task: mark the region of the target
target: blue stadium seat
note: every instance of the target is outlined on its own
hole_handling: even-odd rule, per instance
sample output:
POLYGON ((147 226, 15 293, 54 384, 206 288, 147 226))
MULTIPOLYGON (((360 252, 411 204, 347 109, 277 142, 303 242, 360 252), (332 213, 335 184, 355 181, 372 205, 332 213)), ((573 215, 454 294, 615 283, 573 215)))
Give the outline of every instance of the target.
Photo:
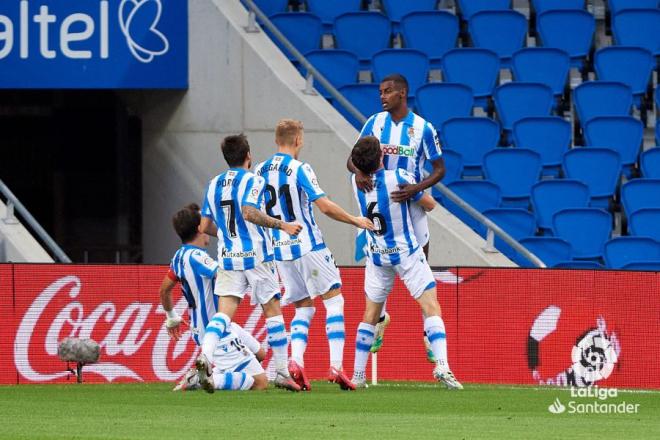
POLYGON ((605 243, 610 239, 612 223, 612 217, 610 213, 601 209, 595 208, 569 208, 557 212, 553 217, 553 235, 562 238, 570 243, 573 249, 574 258, 579 259, 597 259, 603 257, 604 247, 605 243))
POLYGON ((395 26, 398 26, 404 16, 412 12, 421 11, 431 11, 436 10, 437 0, 408 0, 404 1, 396 0, 381 0, 385 12, 395 26))
POLYGON ((532 4, 537 14, 540 14, 544 12, 549 10, 568 9, 584 9, 585 5, 585 0, 531 0, 531 4, 532 4))
POLYGON ((424 11, 420 12, 414 12, 406 15, 402 18, 400 27, 405 46, 410 48, 414 48, 425 53, 429 58, 432 68, 437 69, 441 68, 441 60, 445 53, 456 46, 459 32, 459 21, 456 16, 446 11, 424 11))
POLYGON ((627 263, 647 261, 660 261, 660 243, 651 238, 638 236, 634 237, 620 237, 614 238, 605 243, 605 250, 604 254, 606 266, 613 269, 622 269, 627 263))
POLYGON ((591 206, 608 209, 621 177, 622 167, 619 153, 609 148, 588 147, 584 148, 574 148, 563 155, 563 170, 567 178, 579 180, 588 185, 591 198, 591 206))
POLYGON ((582 261, 578 260, 573 260, 571 261, 563 261, 558 263, 553 266, 554 268, 563 269, 580 269, 584 270, 597 269, 604 269, 605 267, 601 264, 595 261, 591 261, 585 260, 582 261))
POLYGON ((418 88, 416 96, 416 112, 432 123, 435 127, 440 128, 444 122, 452 118, 459 117, 466 117, 471 116, 474 100, 471 89, 465 85, 453 83, 431 83, 418 88))
POLYGON ((537 27, 541 42, 543 47, 551 47, 560 49, 568 53, 571 58, 571 63, 573 67, 582 68, 592 45, 595 28, 595 19, 591 14, 583 10, 548 10, 537 16, 537 27))
MULTIPOLYGON (((461 179, 463 172, 463 161, 461 155, 454 151, 444 148, 442 150, 442 157, 444 162, 446 173, 441 181, 445 186, 461 179)), ((433 186, 431 190, 434 199, 441 203, 442 197, 442 193, 433 186)), ((425 161, 425 170, 427 173, 431 173, 433 168, 431 161, 425 161)))
MULTIPOLYGON (((358 79, 359 64, 359 60, 353 53, 342 50, 335 49, 333 50, 318 50, 310 52, 304 55, 307 59, 334 87, 338 89, 346 85, 356 83, 358 79)), ((315 81, 314 86, 318 92, 327 98, 330 98, 328 91, 315 81)))
POLYGON ((583 83, 575 88, 573 94, 573 100, 579 121, 582 124, 591 119, 600 116, 625 116, 630 115, 633 102, 633 97, 632 90, 626 85, 621 83, 601 81, 589 81, 583 83))
MULTIPOLYGON (((321 45, 322 27, 322 22, 318 17, 310 13, 291 12, 279 13, 271 16, 269 19, 297 50, 304 54, 313 50, 319 49, 321 45)), ((273 41, 287 57, 290 61, 297 62, 291 53, 279 44, 278 40, 267 32, 273 41)))
POLYGON ((651 52, 656 56, 660 55, 660 14, 660 9, 628 9, 618 12, 613 19, 613 31, 614 41, 619 45, 643 47, 651 52))
POLYGON ((594 61, 596 74, 599 80, 612 81, 619 82, 627 85, 632 89, 636 107, 641 108, 642 103, 641 99, 646 92, 655 65, 655 61, 652 53, 645 49, 638 47, 617 46, 603 47, 595 53, 594 61))
POLYGON ((623 10, 630 9, 649 9, 658 8, 660 5, 660 0, 608 0, 608 6, 611 14, 614 16, 619 12, 623 10))
POLYGON ((561 165, 563 155, 569 148, 571 144, 571 124, 562 118, 554 116, 548 116, 544 117, 536 117, 524 118, 513 124, 513 142, 516 147, 521 148, 528 148, 540 154, 543 166, 543 174, 549 176, 557 176, 561 165))
POLYGON ((463 157, 464 173, 467 176, 481 176, 483 173, 482 168, 484 155, 497 147, 500 136, 500 125, 495 121, 491 119, 479 117, 469 117, 465 118, 453 118, 441 125, 440 135, 443 147, 449 148, 459 153, 463 157))
POLYGON ((527 31, 527 19, 522 13, 511 10, 499 10, 495 11, 482 11, 472 15, 469 21, 469 32, 474 46, 491 50, 499 56, 503 67, 509 67, 511 59, 514 52, 525 46, 527 31))
POLYGON ((541 116, 545 116, 550 115, 553 105, 554 98, 552 90, 548 86, 537 83, 515 82, 510 82, 497 87, 493 96, 498 117, 501 122, 504 129, 508 131, 512 129, 514 123, 526 117, 541 116))
MULTIPOLYGON (((523 238, 534 234, 536 227, 535 216, 525 209, 519 208, 494 208, 483 211, 483 215, 491 220, 518 242, 523 238)), ((512 247, 499 237, 495 236, 494 244, 496 249, 512 260, 514 260, 518 254, 512 247)), ((487 229, 484 225, 480 225, 481 230, 479 232, 482 237, 486 238, 487 229)))
MULTIPOLYGON (((353 84, 339 88, 340 93, 367 118, 375 113, 381 112, 382 108, 380 103, 379 84, 353 84)), ((363 124, 358 121, 351 115, 337 102, 333 102, 334 107, 358 130, 361 130, 363 124)))
POLYGON ((541 83, 550 87, 556 97, 560 97, 564 92, 567 82, 570 69, 570 56, 565 52, 559 49, 543 47, 531 47, 522 49, 514 53, 512 59, 512 67, 513 77, 517 81, 541 83))
POLYGON ((540 155, 532 150, 517 148, 497 148, 487 153, 484 157, 484 170, 486 178, 499 186, 502 194, 502 206, 528 208, 532 186, 540 179, 542 164, 540 155))
POLYGON ((626 183, 621 186, 621 201, 626 215, 630 216, 639 209, 648 208, 660 208, 660 179, 648 179, 643 178, 639 179, 634 179, 626 183))
POLYGON ((601 116, 588 121, 583 126, 587 145, 612 148, 620 154, 624 173, 629 179, 636 162, 643 142, 643 125, 641 121, 631 116, 601 116))
POLYGON ((335 18, 345 13, 360 11, 362 0, 335 0, 331 1, 323 0, 306 0, 308 11, 315 14, 321 19, 327 32, 332 30, 335 18))
POLYGON ((635 262, 637 261, 630 262, 623 266, 622 269, 627 270, 651 271, 660 271, 660 259, 659 261, 655 261, 635 262))
POLYGON ((254 0, 254 2, 259 9, 267 16, 269 17, 275 14, 280 13, 287 12, 287 8, 290 0, 254 0))
POLYGON ((382 14, 377 12, 371 12, 363 11, 343 14, 336 18, 334 23, 336 47, 342 49, 348 50, 356 54, 363 64, 368 66, 372 58, 375 53, 388 47, 390 43, 391 35, 391 25, 389 19, 382 14))
POLYGON ((638 236, 645 236, 650 237, 660 242, 660 207, 655 208, 646 208, 638 209, 628 216, 628 229, 631 235, 638 236))
MULTIPOLYGON (((449 184, 448 188, 478 211, 483 212, 488 209, 499 207, 501 200, 501 193, 498 186, 491 182, 484 180, 461 180, 449 184)), ((447 210, 474 230, 479 231, 480 223, 455 204, 443 196, 443 204, 447 210)))
MULTIPOLYGON (((380 83, 383 78, 393 73, 399 73, 406 77, 409 85, 408 97, 414 100, 417 89, 427 82, 430 67, 428 58, 423 52, 412 49, 385 49, 374 54, 372 61, 374 77, 374 82, 380 83)), ((414 106, 412 102, 410 106, 414 106)))
POLYGON ((640 167, 643 177, 647 178, 660 179, 660 147, 656 147, 648 150, 644 152, 640 155, 640 167))
POLYGON ((579 181, 566 179, 541 180, 532 187, 531 194, 531 200, 535 216, 539 227, 544 235, 550 235, 552 228, 552 221, 554 214, 564 209, 588 207, 590 198, 589 190, 587 185, 579 181))
POLYGON ((461 14, 465 20, 469 20, 473 15, 481 11, 490 10, 499 10, 510 9, 511 5, 511 0, 458 0, 458 6, 461 14))
MULTIPOLYGON (((568 242, 560 238, 554 237, 538 237, 534 236, 524 238, 520 240, 520 244, 544 262, 547 267, 552 267, 560 262, 572 259, 572 247, 568 242)), ((534 267, 525 257, 519 256, 515 260, 521 267, 534 267)))
POLYGON ((496 53, 486 49, 474 48, 460 48, 447 51, 442 59, 442 68, 444 81, 464 84, 471 88, 475 99, 475 105, 485 109, 488 105, 488 99, 492 94, 498 80, 500 69, 500 60, 496 53))

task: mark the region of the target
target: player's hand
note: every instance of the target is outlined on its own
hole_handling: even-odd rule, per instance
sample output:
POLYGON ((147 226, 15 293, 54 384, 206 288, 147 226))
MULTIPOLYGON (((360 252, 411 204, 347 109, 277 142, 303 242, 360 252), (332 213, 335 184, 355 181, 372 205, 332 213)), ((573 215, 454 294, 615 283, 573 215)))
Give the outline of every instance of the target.
POLYGON ((180 339, 182 332, 181 323, 183 322, 182 317, 178 316, 174 318, 166 318, 165 324, 169 336, 176 341, 180 339))
POLYGON ((399 186, 400 190, 394 191, 390 194, 392 201, 397 202, 402 202, 406 201, 414 196, 419 192, 414 185, 408 184, 400 184, 399 186))
POLYGON ((355 176, 356 185, 360 191, 369 192, 373 189, 373 184, 371 176, 358 171, 355 176))
POLYGON ((355 226, 361 229, 364 229, 372 231, 375 230, 375 227, 371 220, 365 217, 356 217, 355 220, 355 226))
POLYGON ((304 228, 298 223, 282 223, 282 230, 288 234, 292 236, 298 235, 302 230, 304 228))

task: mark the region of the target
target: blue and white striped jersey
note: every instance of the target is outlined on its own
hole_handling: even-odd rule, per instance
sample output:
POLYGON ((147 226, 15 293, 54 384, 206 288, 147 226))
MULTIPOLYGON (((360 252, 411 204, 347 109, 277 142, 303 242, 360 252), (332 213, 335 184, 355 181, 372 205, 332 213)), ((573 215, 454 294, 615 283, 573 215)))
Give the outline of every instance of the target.
POLYGON ((268 160, 257 165, 254 172, 266 180, 265 198, 266 202, 266 212, 271 216, 289 222, 296 221, 304 227, 297 236, 291 236, 283 231, 274 229, 268 231, 272 236, 272 244, 276 260, 281 261, 295 260, 311 251, 326 248, 321 232, 316 223, 314 217, 312 203, 325 195, 318 183, 317 177, 309 164, 297 160, 289 155, 277 153, 268 160))
POLYGON ((244 169, 238 168, 231 168, 210 181, 201 212, 202 216, 211 218, 218 228, 218 262, 223 270, 250 270, 262 262, 273 260, 272 249, 264 229, 260 226, 245 221, 242 215, 242 206, 249 205, 261 210, 263 203, 264 179, 244 169))
POLYGON ((214 295, 215 278, 218 266, 217 262, 209 256, 205 250, 185 243, 175 254, 171 260, 170 269, 180 283, 182 292, 188 303, 191 328, 195 342, 199 345, 203 339, 206 326, 217 311, 218 297, 214 295))
POLYGON ((422 181, 424 165, 427 160, 432 161, 439 159, 442 153, 436 131, 432 124, 410 111, 406 117, 398 123, 394 123, 389 112, 381 112, 373 115, 368 119, 360 133, 360 137, 371 135, 377 137, 381 143, 381 147, 384 153, 383 163, 385 168, 391 170, 399 168, 407 171, 414 176, 416 182, 422 181))
POLYGON ((372 177, 374 186, 372 191, 365 193, 357 188, 354 174, 351 178, 356 199, 362 216, 369 218, 374 223, 375 231, 367 231, 367 254, 376 266, 391 266, 398 265, 402 259, 416 251, 418 246, 409 212, 409 204, 418 200, 423 196, 422 192, 415 195, 411 200, 401 203, 391 201, 390 193, 397 190, 400 184, 414 184, 414 177, 406 171, 401 169, 390 170, 380 169, 372 177))

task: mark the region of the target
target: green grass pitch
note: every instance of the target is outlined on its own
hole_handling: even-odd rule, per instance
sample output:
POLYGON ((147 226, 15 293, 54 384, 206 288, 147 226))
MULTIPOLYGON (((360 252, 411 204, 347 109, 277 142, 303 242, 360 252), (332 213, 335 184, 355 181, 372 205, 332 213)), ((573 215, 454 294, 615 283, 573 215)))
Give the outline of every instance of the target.
MULTIPOLYGON (((445 439, 660 439, 660 392, 620 392, 617 398, 605 402, 612 403, 627 402, 640 405, 638 414, 551 414, 547 408, 557 398, 566 405, 571 398, 570 391, 550 388, 467 385, 464 391, 449 391, 436 384, 404 383, 386 383, 353 392, 342 392, 334 385, 315 381, 312 392, 296 394, 276 389, 259 392, 217 392, 212 395, 200 392, 173 393, 170 384, 68 385, 28 385, 0 387, 0 439, 232 439, 359 439, 422 438, 445 439)), ((577 402, 593 402, 593 398, 572 398, 577 402)))

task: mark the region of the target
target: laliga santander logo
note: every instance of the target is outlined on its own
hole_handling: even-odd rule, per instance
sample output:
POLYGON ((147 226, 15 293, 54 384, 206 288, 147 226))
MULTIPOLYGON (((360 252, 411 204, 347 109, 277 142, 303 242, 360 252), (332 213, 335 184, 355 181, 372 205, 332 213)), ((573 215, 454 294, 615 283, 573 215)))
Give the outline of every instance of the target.
MULTIPOLYGON (((198 352, 189 330, 174 344, 162 322, 165 316, 162 306, 143 302, 132 302, 120 311, 112 301, 102 302, 87 315, 82 301, 77 301, 83 285, 77 276, 65 276, 54 282, 41 292, 26 311, 20 323, 14 343, 14 362, 21 375, 30 381, 37 382, 53 381, 68 376, 67 371, 46 372, 35 369, 35 363, 43 364, 43 358, 52 357, 53 363, 48 358, 48 364, 60 365, 61 361, 57 357, 58 342, 67 337, 90 338, 95 335, 102 349, 100 362, 85 367, 86 372, 98 374, 110 382, 122 378, 139 381, 150 380, 172 381, 178 379, 191 367, 198 352), (123 357, 124 362, 141 366, 141 374, 125 364, 105 360, 116 356, 123 357), (53 303, 60 303, 65 295, 72 300, 58 310, 54 308, 53 303), (168 365, 168 361, 175 361, 182 368, 172 371, 168 365), (44 328, 44 323, 49 326, 44 339, 36 328, 44 328), (151 356, 141 355, 152 343, 151 356), (98 336, 101 327, 109 329, 104 336, 98 336), (189 358, 177 359, 189 352, 189 358), (144 363, 144 359, 150 359, 151 363, 144 363), (158 330, 153 328, 157 320, 158 330)), ((261 315, 261 309, 256 306, 243 327, 249 331, 255 328, 261 315)), ((175 306, 178 311, 187 308, 183 296, 175 306)))
POLYGON ((160 20, 162 9, 161 0, 122 0, 119 9, 119 20, 121 29, 126 39, 129 49, 135 58, 143 63, 150 63, 157 56, 165 54, 169 49, 169 43, 166 37, 159 31, 156 28, 160 20), (147 27, 149 31, 148 38, 142 40, 141 44, 135 41, 134 35, 139 34, 144 30, 147 23, 149 23, 147 27))

